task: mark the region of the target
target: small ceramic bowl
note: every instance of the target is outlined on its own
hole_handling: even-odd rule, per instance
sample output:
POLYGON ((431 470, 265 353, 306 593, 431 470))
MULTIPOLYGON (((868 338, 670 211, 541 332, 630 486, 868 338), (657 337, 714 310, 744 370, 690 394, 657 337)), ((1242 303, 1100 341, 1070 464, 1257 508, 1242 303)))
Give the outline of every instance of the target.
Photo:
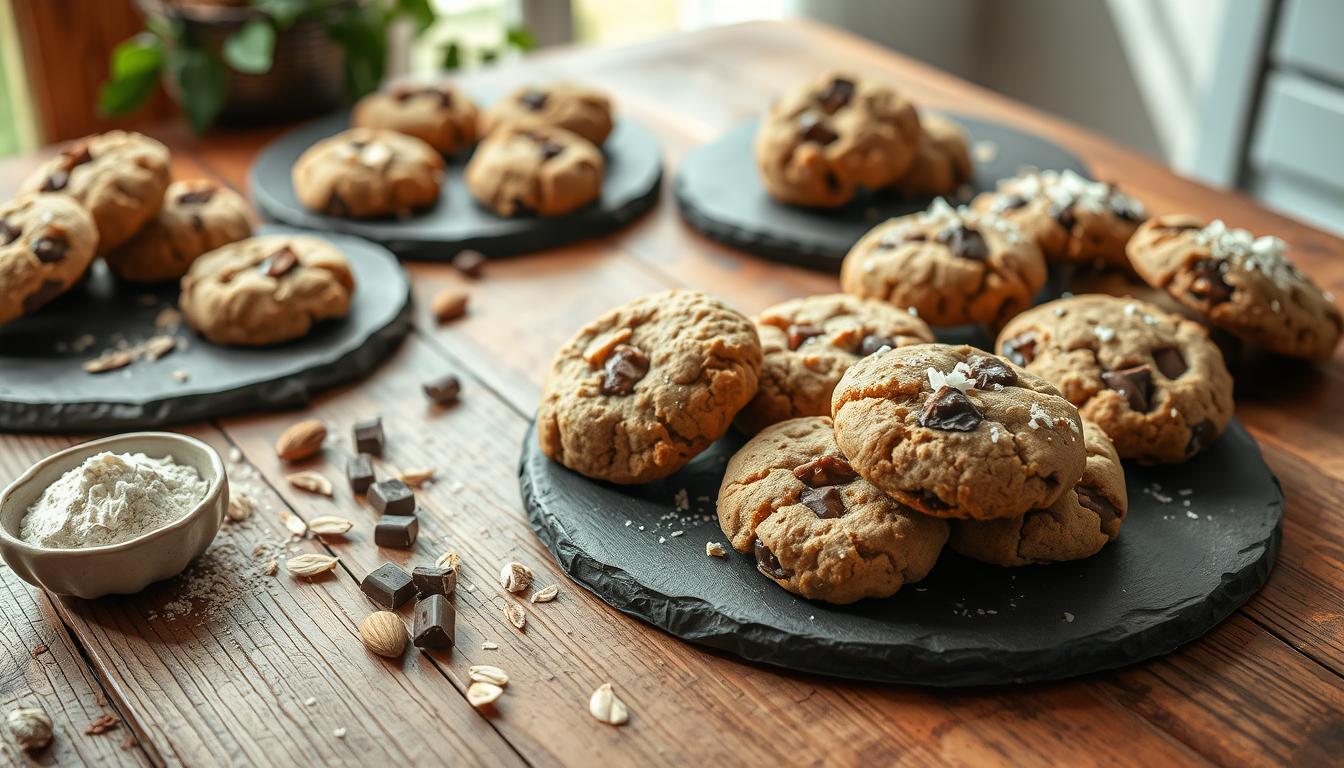
POLYGON ((129 594, 139 592, 151 583, 175 576, 207 549, 224 521, 229 501, 228 483, 224 465, 217 452, 200 440, 175 433, 146 432, 118 435, 76 445, 37 462, 0 494, 0 555, 22 580, 54 593, 92 599, 109 594, 129 594), (89 457, 104 451, 123 453, 143 453, 151 457, 172 456, 177 463, 192 466, 208 484, 208 491, 200 503, 183 517, 167 525, 118 544, 72 549, 52 549, 30 545, 19 538, 21 520, 30 506, 37 501, 48 486, 89 457))

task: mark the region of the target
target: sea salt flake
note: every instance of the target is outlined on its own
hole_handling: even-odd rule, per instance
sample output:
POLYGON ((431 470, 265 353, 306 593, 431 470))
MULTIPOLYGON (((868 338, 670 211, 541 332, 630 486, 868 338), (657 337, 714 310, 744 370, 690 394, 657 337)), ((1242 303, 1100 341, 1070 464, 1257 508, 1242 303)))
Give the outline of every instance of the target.
POLYGON ((945 386, 956 389, 964 394, 975 388, 975 381, 967 364, 963 362, 959 362, 954 366, 953 370, 945 374, 931 367, 927 368, 926 372, 932 391, 937 392, 945 386))
POLYGON ((1115 331, 1111 327, 1098 325, 1092 328, 1093 333, 1101 342, 1106 343, 1112 341, 1116 335, 1115 331))

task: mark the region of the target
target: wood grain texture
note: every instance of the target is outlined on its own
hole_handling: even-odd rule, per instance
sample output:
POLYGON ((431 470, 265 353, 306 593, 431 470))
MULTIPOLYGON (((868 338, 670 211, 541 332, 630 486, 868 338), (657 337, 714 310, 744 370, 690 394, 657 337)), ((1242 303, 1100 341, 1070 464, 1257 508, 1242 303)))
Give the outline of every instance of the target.
MULTIPOLYGON (((300 466, 320 469, 337 483, 335 500, 309 496, 288 486, 271 445, 298 413, 234 418, 189 430, 222 449, 236 445, 254 470, 230 470, 235 483, 263 501, 255 521, 228 529, 188 574, 135 597, 44 605, 10 575, 2 592, 5 693, 34 690, 49 708, 83 702, 62 718, 67 732, 99 709, 88 701, 99 680, 145 752, 97 752, 105 742, 71 738, 69 760, 171 764, 307 763, 676 764, 749 760, 787 764, 1032 765, 1322 764, 1344 754, 1344 525, 1338 513, 1344 496, 1344 371, 1340 354, 1320 369, 1253 370, 1238 380, 1239 412, 1283 482, 1288 501, 1280 562, 1266 590, 1211 634, 1163 659, 1082 680, 1017 688, 933 692, 788 675, 685 645, 618 613, 561 577, 523 519, 514 472, 518 448, 552 353, 577 327, 612 305, 667 286, 692 286, 714 291, 749 313, 784 298, 838 289, 834 277, 744 257, 688 232, 667 195, 654 211, 622 232, 554 251, 490 264, 481 280, 466 280, 444 265, 409 265, 419 306, 413 335, 386 365, 366 381, 322 395, 309 411, 330 423, 334 437, 321 458, 300 466), (353 632, 370 606, 356 580, 383 561, 423 563, 450 547, 463 556, 456 651, 388 663, 365 654, 353 632), (381 413, 390 437, 383 472, 432 466, 441 477, 422 492, 421 538, 411 553, 377 548, 371 541, 372 512, 339 481, 353 420, 381 413), (298 551, 329 551, 343 558, 337 574, 311 584, 261 576, 253 546, 282 538, 281 509, 300 515, 341 514, 357 524, 348 540, 301 542, 298 551), (497 568, 514 558, 537 570, 538 584, 561 583, 560 599, 545 605, 524 604, 529 625, 518 634, 502 618, 497 568), (497 663, 515 678, 496 709, 481 717, 464 702, 467 665, 497 663), (632 709, 630 725, 612 730, 586 715, 587 693, 609 680, 632 709), (450 410, 427 407, 419 383, 447 370, 464 377, 463 402, 450 410), (436 291, 452 285, 472 293, 466 318, 435 326, 425 308, 436 291), (64 639, 65 653, 37 668, 24 660, 25 647, 64 639), (197 581, 225 585, 224 597, 188 588, 197 581)), ((470 82, 494 88, 538 78, 570 77, 609 88, 620 109, 658 131, 670 178, 685 151, 759 111, 785 82, 839 61, 895 80, 918 102, 1010 122, 1068 146, 1158 212, 1184 210, 1286 238, 1305 271, 1344 295, 1344 243, 1231 194, 1175 177, 1155 162, 1003 98, 828 28, 795 22, 716 29, 633 47, 540 54, 520 66, 486 72, 470 82)), ((174 123, 152 131, 173 148, 178 176, 212 175, 242 189, 251 159, 276 130, 221 132, 199 140, 174 123)), ((69 438, 0 437, 0 481, 7 481, 69 438)), ((8 192, 35 157, 0 161, 0 193, 8 192)))

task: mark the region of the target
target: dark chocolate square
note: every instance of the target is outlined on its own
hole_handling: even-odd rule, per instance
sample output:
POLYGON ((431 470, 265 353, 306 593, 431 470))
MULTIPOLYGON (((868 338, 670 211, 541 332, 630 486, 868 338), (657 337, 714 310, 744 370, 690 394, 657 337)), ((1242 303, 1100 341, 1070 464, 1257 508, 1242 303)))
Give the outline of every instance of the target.
POLYGON ((400 567, 392 563, 386 563, 367 575, 361 582, 361 590, 376 603, 386 609, 393 610, 402 605, 416 593, 412 578, 400 567))
POLYGON ((454 645, 455 625, 455 612, 450 602, 442 595, 432 594, 418 602, 415 607, 413 625, 413 641, 416 646, 423 649, 448 649, 454 645))
POLYGON ((347 477, 351 488, 354 493, 365 493, 375 480, 375 473, 372 461, 369 455, 361 453, 351 458, 347 464, 347 477))
POLYGON ((379 514, 398 515, 414 515, 416 504, 413 490, 399 479, 390 479, 374 483, 369 487, 367 497, 370 504, 379 514))
POLYGON ((358 423, 353 428, 355 447, 358 452, 382 457, 385 440, 384 433, 380 418, 358 423))
POLYGON ((456 569, 452 567, 418 566, 413 569, 412 576, 418 594, 423 597, 433 594, 444 595, 454 595, 457 578, 456 569))
POLYGON ((386 515, 376 524, 374 533, 375 543, 379 546, 387 547, 408 548, 414 544, 418 534, 418 519, 414 516, 386 515))

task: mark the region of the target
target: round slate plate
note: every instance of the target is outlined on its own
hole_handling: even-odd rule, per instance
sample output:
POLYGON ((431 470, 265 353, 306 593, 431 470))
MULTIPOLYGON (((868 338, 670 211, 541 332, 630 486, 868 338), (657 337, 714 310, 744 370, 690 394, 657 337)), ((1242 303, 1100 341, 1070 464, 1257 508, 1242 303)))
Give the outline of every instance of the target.
MULTIPOLYGON (((823 270, 838 271, 843 257, 861 236, 881 221, 925 209, 933 198, 899 198, 888 192, 864 195, 840 209, 828 210, 791 206, 772 200, 762 187, 754 159, 753 143, 758 121, 736 127, 713 142, 693 149, 686 157, 676 178, 676 196, 683 216, 692 227, 714 239, 758 256, 823 270)), ((1044 140, 1005 125, 965 116, 949 115, 968 132, 972 143, 991 142, 997 147, 992 161, 974 161, 974 176, 970 184, 975 193, 992 190, 998 180, 1016 175, 1025 167, 1058 170, 1071 169, 1087 177, 1086 165, 1076 156, 1044 140)))
MULTIPOLYGON (((203 340, 184 325, 176 333, 179 348, 157 361, 140 360, 124 368, 95 375, 85 372, 81 365, 122 338, 134 344, 155 335, 155 318, 163 308, 176 306, 177 284, 151 288, 116 282, 100 261, 85 282, 37 313, 0 328, 0 430, 57 433, 117 431, 154 427, 241 412, 301 406, 315 392, 369 374, 400 342, 411 326, 410 284, 398 261, 385 248, 353 237, 316 234, 338 245, 351 262, 357 285, 348 316, 318 325, 307 338, 264 348, 221 347, 203 340), (175 370, 188 374, 185 383, 172 378, 175 370)), ((301 231, 285 227, 262 227, 261 234, 301 231)))
POLYGON ((450 158, 438 204, 403 220, 392 218, 358 220, 322 215, 305 208, 296 198, 291 178, 291 167, 309 146, 348 127, 348 115, 340 114, 309 123, 279 137, 260 153, 250 171, 249 180, 253 201, 264 214, 280 222, 306 228, 354 234, 382 244, 403 257, 420 260, 450 260, 459 250, 471 248, 493 257, 543 250, 619 229, 653 206, 657 199, 662 172, 659 148, 653 135, 636 123, 621 118, 602 148, 608 166, 600 200, 562 217, 501 217, 477 204, 465 185, 463 174, 469 153, 450 158))
POLYGON ((1169 652, 1212 628, 1265 584, 1279 548, 1283 496, 1252 438, 1235 419, 1222 437, 1193 461, 1177 467, 1126 466, 1131 508, 1119 539, 1092 558, 1078 562, 1007 569, 981 564, 945 550, 933 572, 921 583, 904 588, 892 598, 839 606, 807 601, 781 589, 754 570, 754 557, 729 550, 726 560, 706 556, 705 543, 726 541, 716 521, 714 502, 726 462, 745 440, 733 434, 721 440, 674 477, 644 486, 621 487, 589 480, 545 458, 530 431, 519 463, 522 493, 532 527, 570 576, 614 607, 687 640, 792 670, 865 680, 940 686, 1003 684, 1064 678, 1117 667, 1169 652))

